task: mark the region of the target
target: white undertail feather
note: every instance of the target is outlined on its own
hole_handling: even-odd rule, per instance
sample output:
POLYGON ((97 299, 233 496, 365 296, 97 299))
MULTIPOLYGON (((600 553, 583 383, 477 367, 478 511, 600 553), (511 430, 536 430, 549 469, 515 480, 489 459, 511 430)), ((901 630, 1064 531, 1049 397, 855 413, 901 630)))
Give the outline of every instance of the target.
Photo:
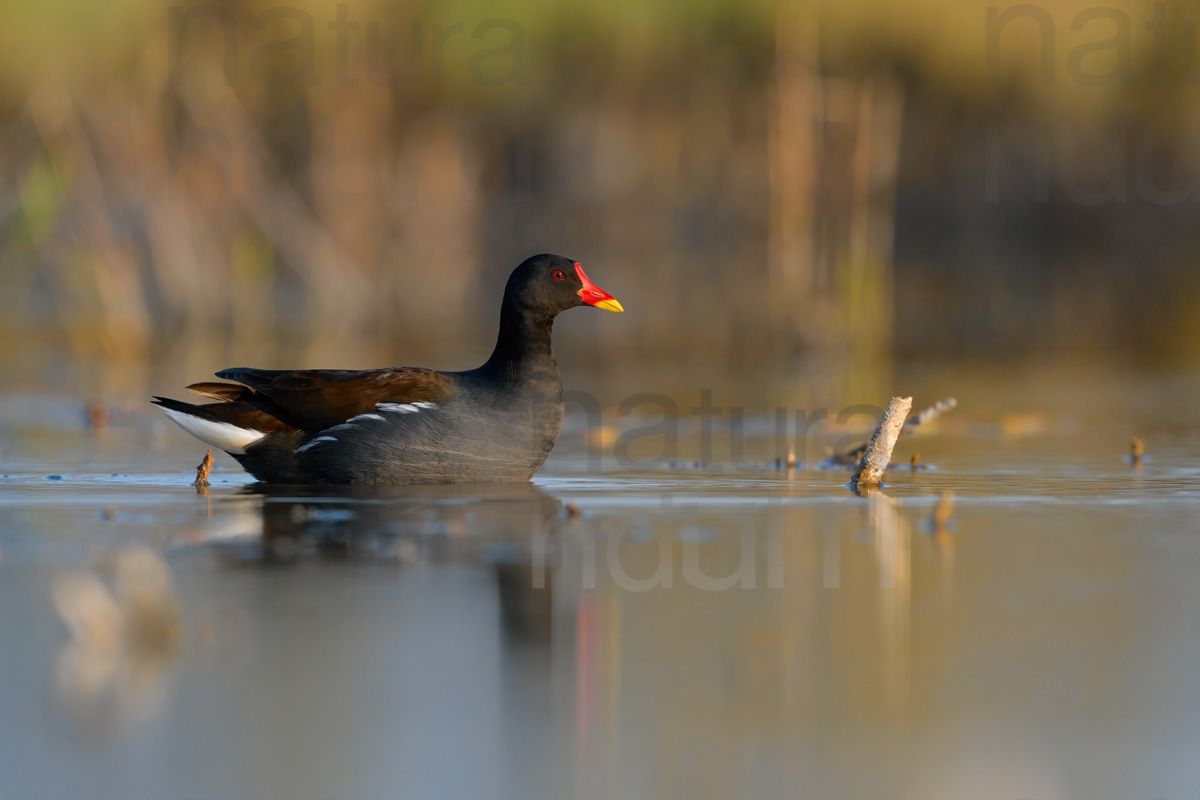
POLYGON ((241 454, 245 452, 245 448, 267 435, 257 430, 238 427, 232 424, 207 420, 178 410, 163 408, 163 413, 184 430, 205 443, 233 454, 241 454))

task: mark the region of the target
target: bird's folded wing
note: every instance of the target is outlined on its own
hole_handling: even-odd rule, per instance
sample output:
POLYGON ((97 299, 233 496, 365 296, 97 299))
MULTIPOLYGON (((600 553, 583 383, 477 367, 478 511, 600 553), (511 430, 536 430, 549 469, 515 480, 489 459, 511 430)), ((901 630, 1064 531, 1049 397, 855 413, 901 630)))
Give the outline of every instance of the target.
POLYGON ((379 403, 399 404, 444 401, 452 391, 447 375, 436 371, 416 368, 393 368, 359 371, 337 370, 284 371, 234 368, 218 372, 216 377, 239 382, 242 386, 210 382, 195 384, 188 388, 202 395, 227 402, 246 403, 294 428, 315 432, 337 425, 361 414, 374 412, 379 403))

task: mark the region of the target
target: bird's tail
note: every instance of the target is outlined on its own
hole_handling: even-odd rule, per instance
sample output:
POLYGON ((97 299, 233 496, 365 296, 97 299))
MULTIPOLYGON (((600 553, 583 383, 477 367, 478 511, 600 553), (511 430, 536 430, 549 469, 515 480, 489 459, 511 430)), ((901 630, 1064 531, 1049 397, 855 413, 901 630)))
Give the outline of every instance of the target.
POLYGON ((262 413, 241 403, 223 403, 195 405, 168 398, 155 396, 151 401, 160 407, 167 417, 193 436, 209 445, 233 454, 243 454, 246 448, 263 438, 267 433, 254 427, 253 416, 262 413))

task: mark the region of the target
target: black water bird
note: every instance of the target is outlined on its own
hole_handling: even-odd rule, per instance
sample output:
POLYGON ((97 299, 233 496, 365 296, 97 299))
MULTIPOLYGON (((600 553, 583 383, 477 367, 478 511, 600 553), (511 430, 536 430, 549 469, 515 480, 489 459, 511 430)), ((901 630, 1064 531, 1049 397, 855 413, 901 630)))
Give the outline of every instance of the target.
POLYGON ((290 484, 519 482, 529 480, 545 460, 558 438, 563 413, 562 384, 550 343, 554 317, 569 308, 584 305, 620 312, 621 304, 590 282, 578 263, 564 257, 544 254, 528 258, 510 275, 503 298, 498 339, 491 357, 479 368, 459 373, 416 368, 285 371, 237 368, 217 372, 217 377, 237 383, 207 382, 190 385, 189 390, 218 402, 197 405, 157 396, 153 401, 179 426, 207 444, 225 450, 261 482, 290 484))

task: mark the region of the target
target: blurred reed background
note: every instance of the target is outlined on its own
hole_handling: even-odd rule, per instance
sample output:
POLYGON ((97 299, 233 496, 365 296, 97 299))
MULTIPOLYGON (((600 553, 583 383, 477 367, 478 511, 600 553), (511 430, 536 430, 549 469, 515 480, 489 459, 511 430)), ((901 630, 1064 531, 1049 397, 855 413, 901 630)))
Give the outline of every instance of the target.
POLYGON ((182 2, 56 0, 40 4, 6 3, 0 33, 0 387, 55 389, 128 399, 232 365, 362 367, 393 363, 467 369, 490 351, 503 280, 521 258, 543 250, 575 257, 629 309, 621 318, 568 314, 557 344, 569 382, 594 391, 687 390, 724 380, 742 401, 885 398, 896 360, 946 364, 1065 356, 1119 364, 1192 366, 1200 359, 1198 241, 1196 4, 1125 2, 990 5, 976 2, 612 2, 182 2))

